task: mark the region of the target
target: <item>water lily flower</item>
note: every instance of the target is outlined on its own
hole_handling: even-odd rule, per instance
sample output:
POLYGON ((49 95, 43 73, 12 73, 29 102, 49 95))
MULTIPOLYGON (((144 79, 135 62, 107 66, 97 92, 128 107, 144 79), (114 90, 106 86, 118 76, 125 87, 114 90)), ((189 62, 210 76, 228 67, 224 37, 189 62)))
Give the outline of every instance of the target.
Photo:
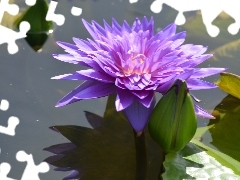
MULTIPOLYGON (((219 73, 226 70, 223 68, 196 68, 194 67, 213 56, 210 54, 203 54, 208 48, 200 45, 187 44, 182 45, 185 39, 186 32, 176 33, 176 24, 171 24, 154 35, 154 21, 152 17, 149 21, 145 16, 142 20, 137 17, 132 26, 125 21, 120 26, 114 18, 111 26, 105 20, 103 27, 93 20, 91 24, 84 20, 83 23, 93 39, 82 40, 84 39, 72 38, 75 44, 71 44, 64 42, 57 42, 57 44, 65 50, 68 54, 54 54, 53 57, 62 61, 87 67, 88 69, 75 72, 54 77, 51 79, 84 80, 84 82, 64 97, 57 103, 57 107, 66 105, 80 100, 87 99, 97 98, 116 93, 117 95, 115 103, 117 111, 124 111, 132 126, 136 132, 141 132, 146 125, 155 103, 154 96, 155 91, 164 95, 177 79, 186 80, 188 90, 212 89, 217 86, 213 84, 200 79, 202 78, 219 73)), ((195 114, 209 118, 213 117, 197 105, 195 105, 195 114)))

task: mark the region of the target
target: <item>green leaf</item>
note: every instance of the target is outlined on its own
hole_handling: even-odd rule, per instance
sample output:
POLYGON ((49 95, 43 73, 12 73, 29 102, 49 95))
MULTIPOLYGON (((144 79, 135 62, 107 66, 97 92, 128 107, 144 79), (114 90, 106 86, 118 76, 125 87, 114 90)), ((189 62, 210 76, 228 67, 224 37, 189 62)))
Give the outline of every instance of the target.
POLYGON ((27 37, 25 38, 29 45, 36 51, 40 50, 46 41, 48 37, 49 30, 52 30, 53 26, 53 22, 51 21, 46 21, 46 17, 48 10, 48 4, 46 0, 37 0, 35 5, 30 7, 16 20, 14 24, 19 28, 19 26, 22 21, 26 21, 30 23, 31 28, 30 29, 27 33, 27 37))
POLYGON ((180 151, 176 153, 172 152, 167 155, 165 160, 164 165, 166 172, 162 175, 164 180, 181 179, 195 179, 193 178, 200 179, 210 179, 215 180, 213 179, 239 180, 240 176, 238 176, 230 169, 222 165, 214 158, 210 156, 202 149, 192 143, 189 143, 185 148, 180 151))
POLYGON ((240 77, 237 75, 231 73, 225 72, 221 73, 220 74, 220 78, 216 83, 220 89, 240 99, 240 77))
POLYGON ((213 157, 220 163, 224 166, 231 169, 236 175, 240 175, 240 162, 227 155, 208 146, 207 146, 201 142, 195 139, 194 138, 191 142, 202 148, 206 150, 206 152, 209 156, 213 157))
POLYGON ((196 133, 192 141, 195 144, 207 150, 206 152, 213 157, 219 162, 223 165, 227 167, 232 169, 236 174, 240 175, 240 147, 239 143, 240 135, 239 127, 240 123, 239 119, 240 115, 240 100, 230 95, 226 96, 216 107, 214 111, 220 115, 214 120, 210 120, 210 125, 206 127, 198 128, 196 133), (211 139, 208 139, 210 135, 211 139))

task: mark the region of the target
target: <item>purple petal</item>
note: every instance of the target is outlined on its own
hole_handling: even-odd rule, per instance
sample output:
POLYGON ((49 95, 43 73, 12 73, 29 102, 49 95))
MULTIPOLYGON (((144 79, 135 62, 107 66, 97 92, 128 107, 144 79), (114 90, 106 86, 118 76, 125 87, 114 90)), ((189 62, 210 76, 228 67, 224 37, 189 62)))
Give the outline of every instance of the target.
POLYGON ((192 73, 191 78, 202 78, 216 74, 220 73, 226 70, 226 68, 195 68, 195 70, 193 74, 192 73))
POLYGON ((141 132, 143 130, 147 123, 150 115, 155 105, 155 99, 151 102, 151 106, 148 108, 147 108, 140 103, 139 101, 135 99, 133 103, 128 107, 125 110, 124 108, 124 112, 130 123, 133 128, 136 132, 141 132))
POLYGON ((75 45, 69 43, 57 41, 56 43, 61 47, 66 50, 75 51, 79 50, 77 49, 79 48, 75 45))
POLYGON ((147 95, 144 99, 138 99, 139 102, 143 104, 146 108, 149 108, 154 98, 154 91, 149 91, 148 97, 147 95))
POLYGON ((176 30, 177 27, 175 23, 171 23, 173 24, 170 24, 162 30, 164 33, 167 39, 169 36, 173 36, 175 34, 176 30))
POLYGON ((170 80, 161 86, 157 88, 157 91, 161 93, 165 94, 173 84, 175 81, 175 80, 179 79, 184 80, 188 79, 192 74, 193 72, 193 70, 188 70, 190 71, 187 71, 175 77, 171 80, 170 80))
POLYGON ((204 81, 199 79, 190 79, 190 78, 186 80, 188 89, 193 90, 208 89, 216 88, 217 87, 216 85, 209 82, 204 81))
POLYGON ((172 36, 169 40, 175 41, 176 40, 182 39, 185 40, 186 36, 186 31, 181 31, 183 32, 180 32, 172 36))
POLYGON ((118 23, 113 17, 112 20, 112 27, 114 27, 118 29, 120 31, 121 31, 121 27, 118 23))
POLYGON ((112 94, 116 92, 116 88, 114 84, 104 83, 96 81, 85 81, 79 86, 75 89, 62 98, 57 104, 56 107, 58 107, 66 105, 83 99, 91 99, 106 96, 112 94))
POLYGON ((96 80, 107 83, 114 83, 115 79, 115 78, 112 77, 105 73, 93 70, 94 69, 90 69, 86 70, 83 70, 76 72, 83 76, 96 80))
POLYGON ((202 108, 195 104, 194 105, 196 115, 206 118, 215 119, 215 117, 210 114, 206 111, 202 109, 202 108))
POLYGON ((53 79, 57 79, 74 80, 96 80, 101 82, 110 83, 114 83, 115 79, 108 75, 101 72, 95 71, 93 69, 89 69, 87 70, 77 71, 76 73, 68 74, 61 75, 50 78, 53 79))
POLYGON ((95 81, 97 82, 93 82, 92 85, 87 88, 86 88, 75 95, 74 98, 81 99, 89 99, 101 97, 107 96, 116 92, 116 88, 114 84, 103 83, 99 82, 95 81))
POLYGON ((131 105, 134 99, 134 97, 129 90, 119 89, 118 87, 117 91, 117 95, 115 103, 116 109, 117 111, 121 111, 131 105))
POLYGON ((192 68, 203 62, 213 56, 211 55, 213 54, 206 54, 202 55, 198 57, 196 57, 189 59, 189 61, 180 65, 182 67, 188 68, 192 68))
POLYGON ((104 36, 106 36, 106 33, 105 29, 96 22, 94 21, 92 21, 93 26, 94 24, 95 32, 98 31, 98 33, 104 36))
POLYGON ((122 30, 124 30, 128 32, 129 33, 131 33, 131 28, 128 23, 124 20, 122 27, 122 30))
POLYGON ((53 54, 53 57, 61 61, 75 64, 79 64, 79 62, 78 58, 76 58, 73 56, 69 54, 53 54))
POLYGON ((69 173, 71 174, 68 174, 65 178, 64 176, 63 180, 67 180, 78 179, 80 178, 80 174, 79 171, 75 170, 73 170, 69 173))
POLYGON ((86 77, 81 75, 78 73, 74 73, 70 74, 65 74, 52 77, 51 79, 55 79, 70 80, 88 80, 91 78, 86 78, 86 77))
POLYGON ((198 102, 198 103, 202 101, 199 99, 191 93, 190 92, 191 97, 197 102, 198 102))
POLYGON ((93 38, 94 39, 96 40, 99 39, 95 32, 95 31, 92 25, 87 22, 86 20, 82 19, 82 21, 85 27, 88 31, 89 33, 93 38))
POLYGON ((73 38, 73 40, 79 49, 85 52, 86 51, 91 51, 96 49, 88 42, 84 40, 77 38, 73 38))
POLYGON ((165 40, 174 35, 175 35, 176 29, 176 25, 177 24, 174 23, 170 24, 161 31, 159 32, 154 36, 153 37, 150 41, 153 40, 161 40, 161 41, 165 40))
POLYGON ((141 91, 131 91, 132 93, 133 94, 139 98, 139 99, 143 99, 147 97, 149 95, 149 91, 143 90, 139 90, 141 91))
POLYGON ((106 31, 112 32, 112 29, 110 25, 104 20, 103 19, 104 25, 104 27, 106 31))

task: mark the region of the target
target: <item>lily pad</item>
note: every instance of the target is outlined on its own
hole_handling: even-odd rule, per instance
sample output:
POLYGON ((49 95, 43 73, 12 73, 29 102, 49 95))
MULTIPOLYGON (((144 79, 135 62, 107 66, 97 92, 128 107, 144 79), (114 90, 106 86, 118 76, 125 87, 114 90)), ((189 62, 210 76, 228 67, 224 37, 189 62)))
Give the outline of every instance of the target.
POLYGON ((206 152, 217 160, 223 165, 227 167, 233 169, 234 173, 240 175, 240 146, 239 142, 240 138, 240 130, 239 132, 240 123, 239 119, 240 115, 240 100, 234 96, 228 95, 216 106, 214 111, 218 111, 219 115, 215 121, 210 125, 206 127, 198 128, 198 129, 192 142, 201 147, 207 150, 206 152), (211 140, 209 140, 209 132, 211 135, 211 140))
POLYGON ((180 151, 176 153, 169 153, 166 157, 164 164, 166 171, 163 175, 163 179, 165 180, 180 179, 210 179, 215 180, 222 179, 239 180, 240 176, 236 175, 232 170, 226 167, 221 164, 213 157, 208 154, 200 148, 192 143, 189 143, 185 148, 180 151))
POLYGON ((222 90, 240 99, 240 77, 237 75, 231 73, 225 72, 221 73, 220 74, 220 78, 215 84, 222 90))

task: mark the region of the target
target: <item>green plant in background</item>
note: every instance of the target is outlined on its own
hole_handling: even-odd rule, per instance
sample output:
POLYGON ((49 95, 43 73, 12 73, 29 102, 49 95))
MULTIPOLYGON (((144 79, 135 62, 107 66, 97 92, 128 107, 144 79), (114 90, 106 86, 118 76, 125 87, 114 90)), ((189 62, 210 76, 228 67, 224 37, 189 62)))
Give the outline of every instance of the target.
POLYGON ((27 33, 27 37, 25 38, 27 42, 35 51, 39 51, 47 40, 49 32, 53 29, 53 22, 51 21, 46 21, 46 16, 49 8, 48 3, 46 0, 37 0, 35 5, 30 7, 24 11, 24 12, 14 23, 17 28, 19 28, 19 24, 23 21, 25 21, 29 22, 31 27, 29 31, 27 33))

